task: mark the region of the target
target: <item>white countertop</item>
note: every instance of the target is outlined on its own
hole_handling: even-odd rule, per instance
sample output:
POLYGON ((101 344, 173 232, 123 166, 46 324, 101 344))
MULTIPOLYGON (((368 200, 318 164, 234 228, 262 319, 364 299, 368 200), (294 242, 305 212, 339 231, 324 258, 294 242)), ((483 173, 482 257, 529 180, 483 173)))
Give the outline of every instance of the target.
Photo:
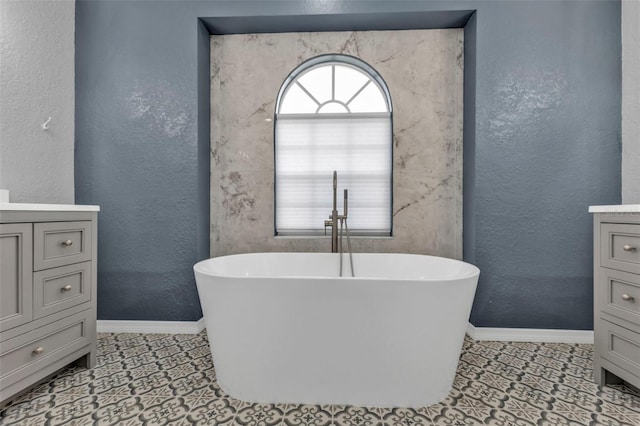
POLYGON ((640 213, 640 204, 624 204, 622 205, 600 205, 590 206, 588 211, 591 213, 640 213))
POLYGON ((77 211, 100 211, 100 206, 92 205, 81 205, 59 204, 48 204, 26 203, 0 203, 0 211, 77 211))

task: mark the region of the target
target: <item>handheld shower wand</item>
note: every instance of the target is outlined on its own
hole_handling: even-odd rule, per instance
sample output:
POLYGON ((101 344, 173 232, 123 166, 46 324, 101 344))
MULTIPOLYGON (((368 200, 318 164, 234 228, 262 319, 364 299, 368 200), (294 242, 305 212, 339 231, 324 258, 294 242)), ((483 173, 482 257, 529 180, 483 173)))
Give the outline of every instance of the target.
MULTIPOLYGON (((347 243, 347 248, 349 255, 350 264, 351 270, 351 276, 355 278, 355 274, 353 262, 353 255, 350 240, 350 236, 348 228, 347 220, 348 214, 348 189, 344 189, 343 212, 342 220, 342 224, 344 224, 344 228, 346 233, 347 243)), ((342 272, 342 265, 340 265, 341 270, 342 272)), ((341 236, 342 238, 342 231, 341 236)))
POLYGON ((348 189, 344 189, 343 211, 343 213, 344 217, 345 215, 345 219, 348 215, 348 189))

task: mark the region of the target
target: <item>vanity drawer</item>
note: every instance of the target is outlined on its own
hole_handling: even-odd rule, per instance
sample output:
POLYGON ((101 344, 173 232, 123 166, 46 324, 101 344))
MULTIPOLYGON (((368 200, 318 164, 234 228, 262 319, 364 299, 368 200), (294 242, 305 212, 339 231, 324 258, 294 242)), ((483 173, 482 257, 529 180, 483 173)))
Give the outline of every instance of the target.
POLYGON ((640 325, 640 275, 633 274, 606 268, 600 268, 598 287, 600 306, 602 311, 635 324, 640 325))
POLYGON ((631 224, 602 223, 601 228, 601 264, 603 267, 616 269, 633 273, 640 274, 640 226, 631 224))
POLYGON ((601 356, 605 359, 639 378, 640 378, 640 334, 604 320, 599 320, 600 328, 597 335, 598 343, 602 351, 601 356))
POLYGON ((86 310, 14 338, 0 343, 0 381, 4 387, 16 382, 63 357, 72 353, 85 346, 90 345, 90 340, 93 335, 91 331, 93 324, 91 310, 86 310))
POLYGON ((77 222, 52 222, 38 223, 34 224, 34 270, 37 271, 48 268, 57 267, 91 260, 91 221, 81 221, 77 222))
POLYGON ((88 301, 91 299, 91 262, 84 262, 65 266, 38 271, 33 274, 33 296, 34 318, 40 318, 88 301))

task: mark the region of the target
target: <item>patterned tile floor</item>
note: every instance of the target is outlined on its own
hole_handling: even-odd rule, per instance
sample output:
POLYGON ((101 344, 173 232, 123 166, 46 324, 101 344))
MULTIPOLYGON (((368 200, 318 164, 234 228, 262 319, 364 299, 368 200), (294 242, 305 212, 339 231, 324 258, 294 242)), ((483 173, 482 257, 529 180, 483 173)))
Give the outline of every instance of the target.
POLYGON ((514 343, 465 341, 452 391, 445 400, 436 405, 416 409, 396 408, 392 409, 334 405, 252 404, 228 397, 217 385, 206 333, 196 335, 100 334, 98 340, 98 366, 90 370, 77 367, 69 367, 15 401, 0 413, 0 425, 186 425, 252 425, 259 426, 350 425, 505 425, 640 425, 640 393, 623 386, 597 387, 592 381, 592 345, 514 343))

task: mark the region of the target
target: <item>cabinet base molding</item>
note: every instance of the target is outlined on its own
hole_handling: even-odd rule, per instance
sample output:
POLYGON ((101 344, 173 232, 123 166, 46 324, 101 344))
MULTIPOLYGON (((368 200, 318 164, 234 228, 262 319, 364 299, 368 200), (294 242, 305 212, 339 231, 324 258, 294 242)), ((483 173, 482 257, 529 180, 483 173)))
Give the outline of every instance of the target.
POLYGON ((592 330, 569 330, 547 329, 513 328, 502 328, 476 327, 469 322, 467 329, 467 333, 473 340, 482 341, 495 341, 528 342, 562 343, 573 344, 594 344, 594 334, 592 330))
POLYGON ((97 333, 134 333, 157 334, 198 334, 205 328, 203 318, 197 321, 148 321, 126 320, 97 320, 97 333))

